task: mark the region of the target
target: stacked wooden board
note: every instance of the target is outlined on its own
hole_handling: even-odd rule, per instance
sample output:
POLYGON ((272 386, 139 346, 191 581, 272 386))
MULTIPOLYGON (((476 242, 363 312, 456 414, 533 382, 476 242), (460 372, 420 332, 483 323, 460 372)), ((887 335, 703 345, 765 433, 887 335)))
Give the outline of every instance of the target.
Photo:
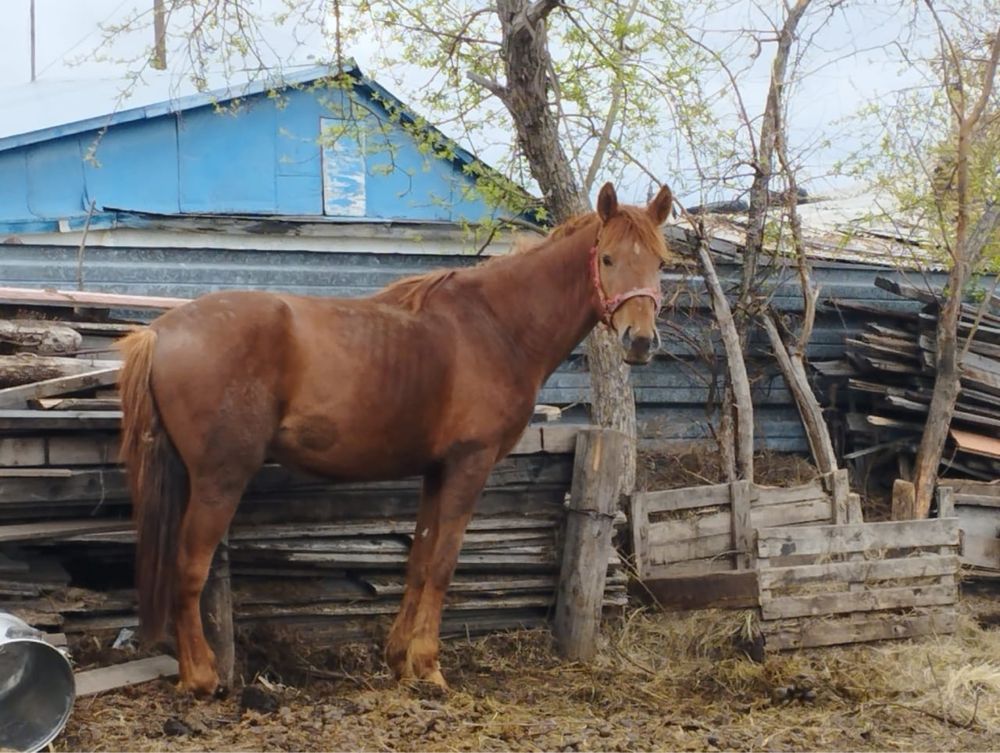
POLYGON ((768 649, 781 650, 920 636, 954 632, 957 623, 959 527, 955 518, 943 519, 758 529, 756 544, 756 555, 759 578, 761 627, 768 649))
MULTIPOLYGON (((850 444, 844 457, 871 459, 878 454, 899 461, 899 472, 906 478, 927 417, 935 376, 935 332, 941 295, 883 278, 876 278, 877 286, 923 306, 917 311, 867 306, 871 319, 862 333, 845 341, 846 359, 814 364, 823 376, 847 389, 823 391, 834 395, 833 405, 846 413, 850 444)), ((1000 477, 1000 303, 988 297, 983 304, 963 304, 959 332, 959 348, 969 347, 962 359, 961 389, 956 406, 942 469, 945 474, 990 480, 1000 477)), ((843 300, 836 305, 846 309, 858 308, 843 300)))
MULTIPOLYGON (((0 305, 6 322, 31 321, 77 332, 69 351, 37 353, 39 339, 9 344, 0 358, 0 411, 0 610, 12 611, 45 628, 70 633, 137 625, 132 581, 133 537, 124 473, 117 461, 119 407, 114 388, 118 366, 111 341, 143 323, 111 315, 117 311, 155 310, 177 304, 174 300, 40 292, 36 295, 0 290, 0 305)), ((228 537, 236 623, 273 622, 319 625, 344 638, 367 636, 382 629, 398 608, 419 497, 420 479, 337 485, 269 463, 254 477, 228 537)), ((580 427, 550 422, 529 427, 512 455, 499 464, 491 476, 465 540, 444 616, 443 634, 470 634, 502 628, 543 624, 549 617, 557 585, 566 497, 572 481, 575 438, 580 427)), ((625 575, 615 555, 610 563, 604 605, 611 608, 625 603, 625 575)))

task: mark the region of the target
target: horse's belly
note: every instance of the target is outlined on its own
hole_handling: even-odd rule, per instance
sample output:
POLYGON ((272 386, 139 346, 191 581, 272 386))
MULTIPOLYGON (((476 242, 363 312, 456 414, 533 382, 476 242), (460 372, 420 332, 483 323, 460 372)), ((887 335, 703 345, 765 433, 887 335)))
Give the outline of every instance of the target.
POLYGON ((421 474, 433 460, 429 432, 411 424, 407 426, 402 423, 392 431, 387 431, 378 420, 353 420, 347 416, 337 417, 313 414, 287 416, 282 421, 271 447, 271 454, 282 463, 309 472, 345 481, 383 480, 421 474))

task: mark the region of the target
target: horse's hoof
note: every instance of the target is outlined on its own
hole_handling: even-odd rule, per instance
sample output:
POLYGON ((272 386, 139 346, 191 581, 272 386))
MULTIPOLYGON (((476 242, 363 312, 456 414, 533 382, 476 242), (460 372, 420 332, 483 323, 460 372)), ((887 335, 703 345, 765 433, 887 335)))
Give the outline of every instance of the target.
POLYGON ((437 687, 444 692, 449 692, 449 687, 440 670, 441 669, 436 669, 423 678, 423 682, 428 683, 437 687))
POLYGON ((228 698, 230 693, 230 688, 226 686, 219 684, 215 689, 212 695, 214 699, 219 700, 223 700, 228 698))

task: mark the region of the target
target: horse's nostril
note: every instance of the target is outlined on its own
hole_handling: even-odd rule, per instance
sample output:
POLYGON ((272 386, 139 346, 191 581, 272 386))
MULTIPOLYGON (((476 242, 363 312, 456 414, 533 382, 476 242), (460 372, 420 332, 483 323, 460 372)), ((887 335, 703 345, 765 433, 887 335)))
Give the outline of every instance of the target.
POLYGON ((621 334, 621 341, 622 345, 626 348, 630 347, 632 341, 631 334, 631 326, 626 326, 621 334))

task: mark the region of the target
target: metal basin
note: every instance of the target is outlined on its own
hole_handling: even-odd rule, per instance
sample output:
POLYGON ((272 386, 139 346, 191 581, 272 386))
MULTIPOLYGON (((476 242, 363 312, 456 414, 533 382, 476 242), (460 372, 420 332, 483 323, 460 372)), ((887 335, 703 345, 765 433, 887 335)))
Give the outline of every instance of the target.
POLYGON ((42 639, 41 633, 12 615, 0 611, 0 751, 11 750, 33 753, 43 748, 61 732, 69 717, 75 700, 75 682, 70 662, 64 653, 42 639))

